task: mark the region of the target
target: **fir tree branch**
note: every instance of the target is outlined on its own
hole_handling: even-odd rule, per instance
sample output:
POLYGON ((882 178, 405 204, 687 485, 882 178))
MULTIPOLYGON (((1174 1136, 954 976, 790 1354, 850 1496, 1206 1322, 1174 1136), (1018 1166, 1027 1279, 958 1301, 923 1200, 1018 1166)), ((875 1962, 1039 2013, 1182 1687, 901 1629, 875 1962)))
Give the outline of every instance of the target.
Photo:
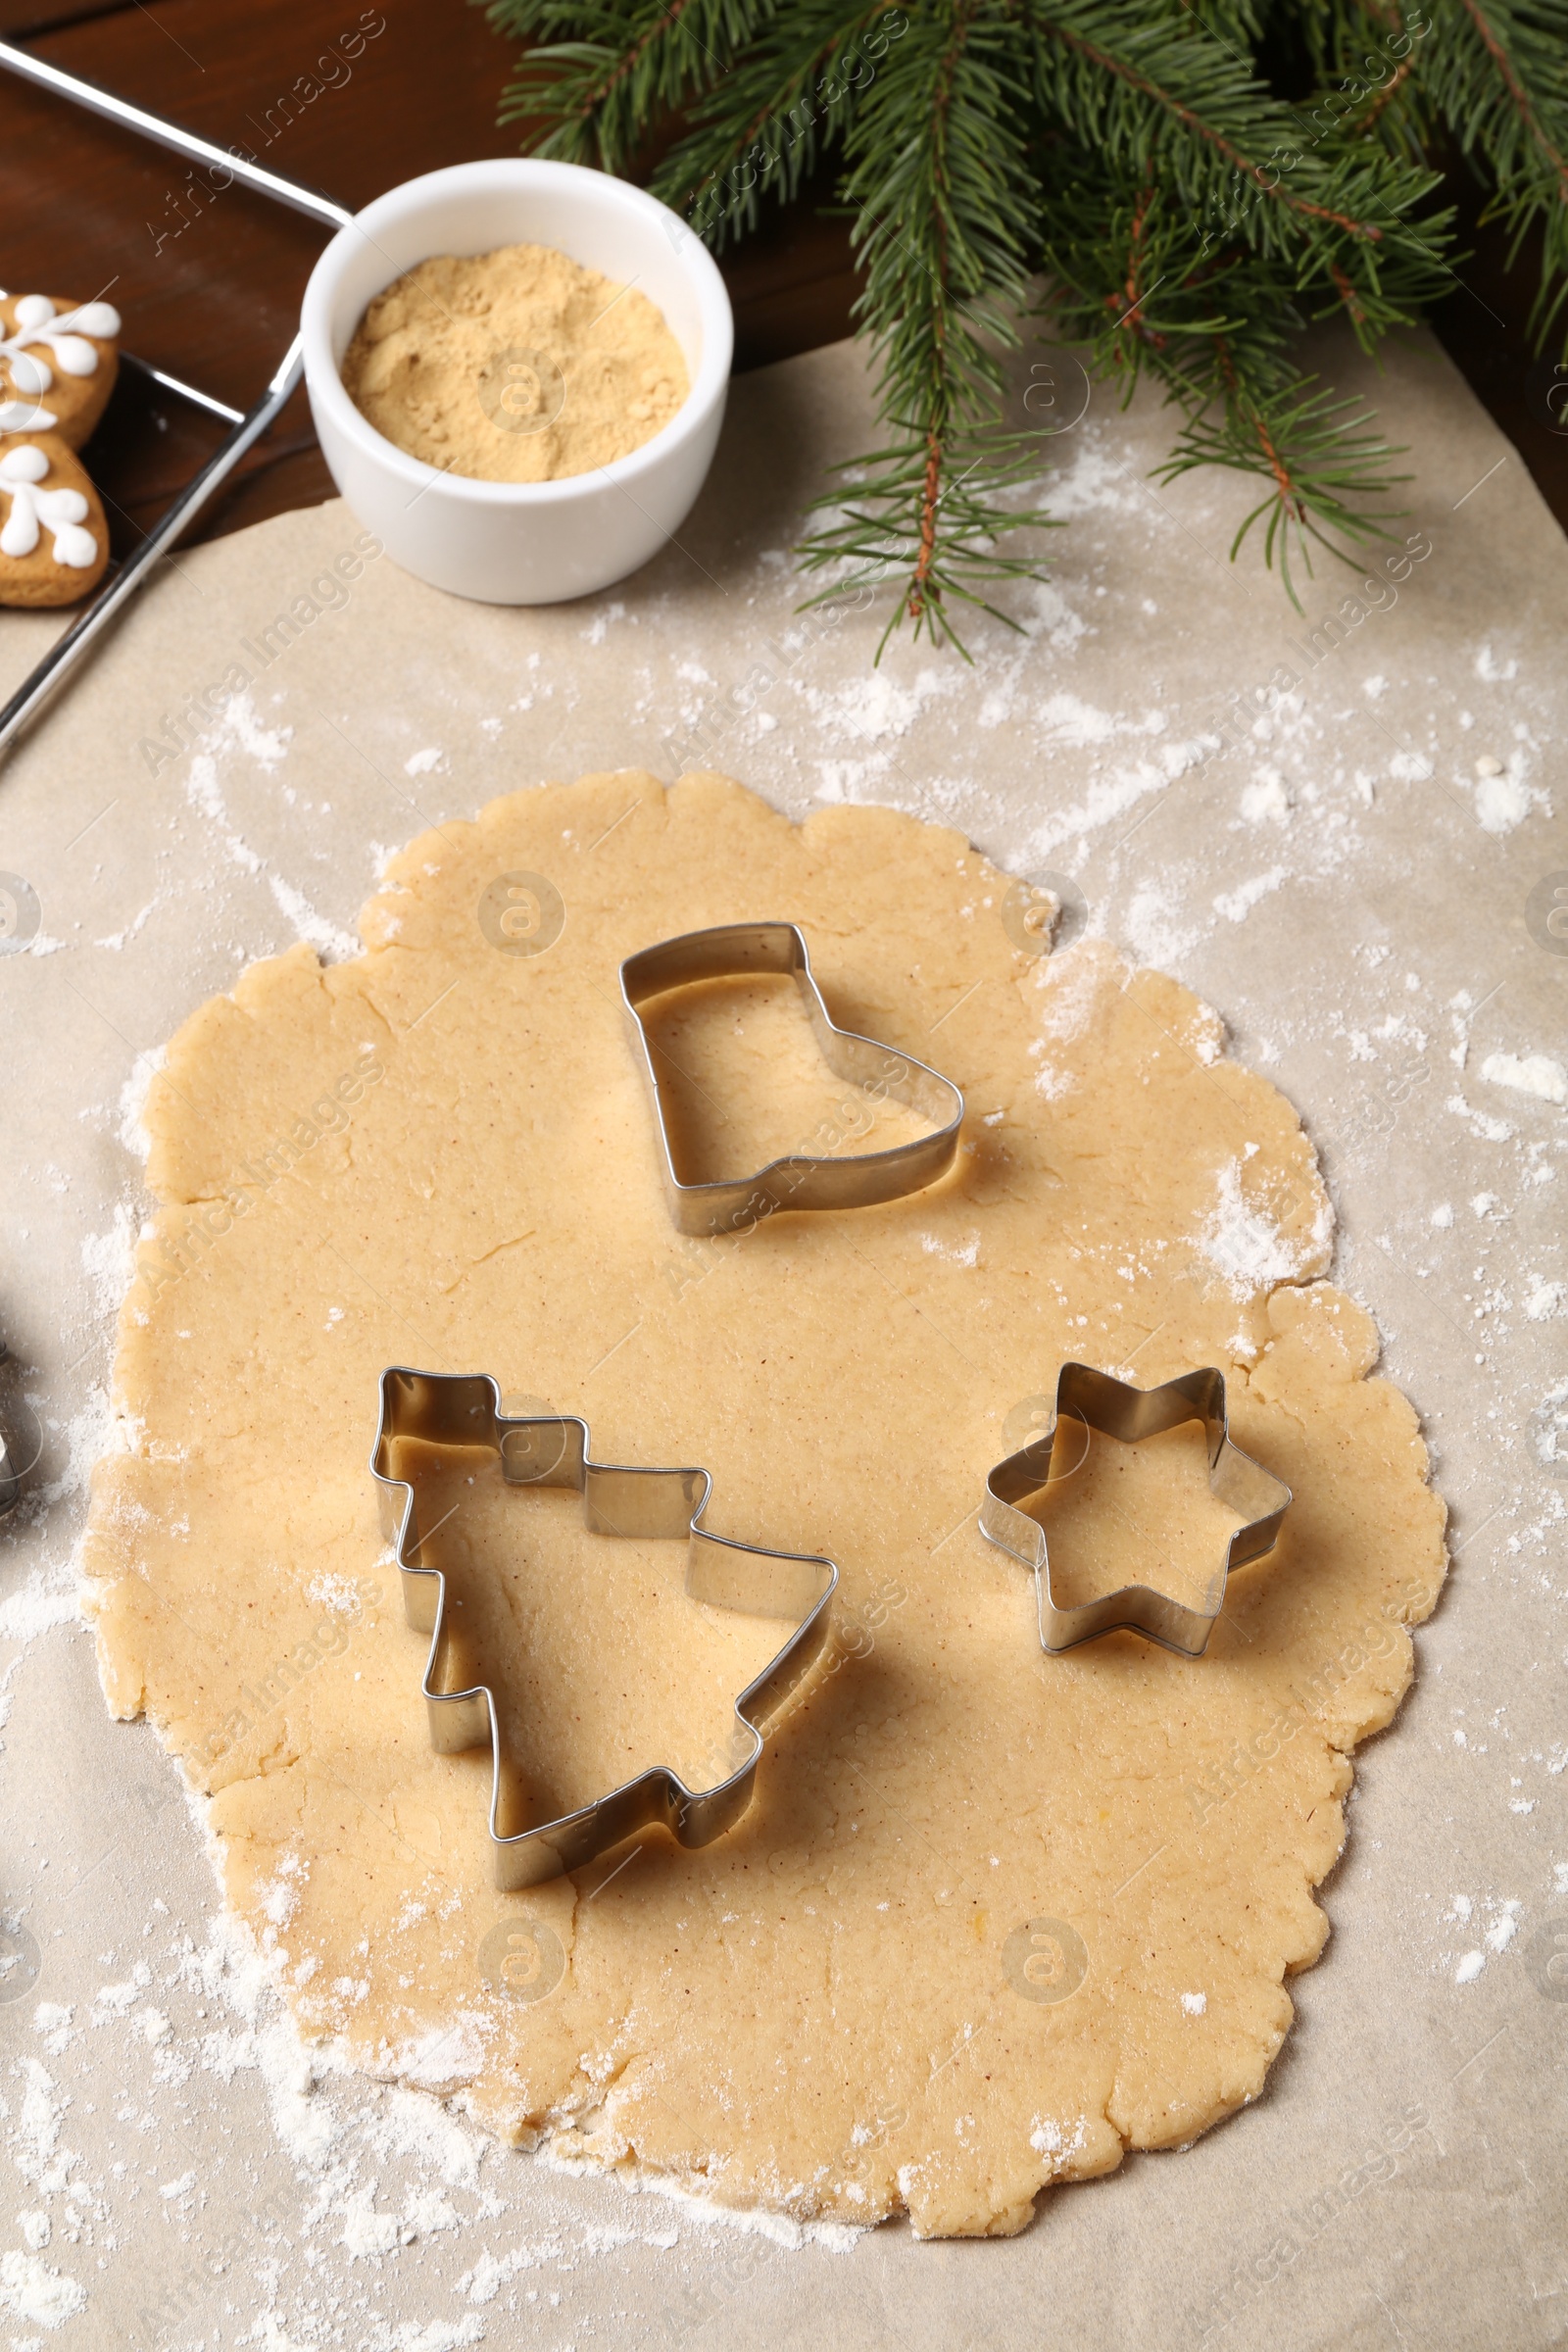
POLYGON ((1024 140, 1008 88, 1012 34, 1006 8, 978 0, 948 0, 915 19, 862 100, 847 137, 844 199, 855 215, 852 239, 866 281, 858 306, 881 365, 880 404, 896 439, 868 462, 868 477, 851 516, 818 529, 801 550, 808 569, 851 560, 859 578, 877 561, 901 572, 900 609, 914 630, 955 642, 947 601, 983 602, 968 583, 1011 576, 1028 565, 995 553, 996 538, 1040 517, 1009 513, 996 503, 1001 485, 1039 469, 1029 437, 990 429, 1004 380, 993 346, 1017 343, 1016 316, 1028 299, 1028 253, 1039 243, 1024 140), (987 496, 963 486, 977 472, 987 496))
POLYGON ((1461 0, 1461 5, 1504 85, 1522 130, 1539 153, 1555 184, 1559 197, 1568 201, 1568 164, 1545 130, 1538 108, 1533 104, 1520 79, 1499 29, 1475 0, 1461 0))
POLYGON ((1345 137, 1371 136, 1405 163, 1421 164, 1430 145, 1434 117, 1425 101, 1419 75, 1421 46, 1432 30, 1430 16, 1398 0, 1317 0, 1303 10, 1305 35, 1317 85, 1315 94, 1298 110, 1303 124, 1320 123, 1325 114, 1345 137))
POLYGON ((1263 534, 1264 561, 1271 569, 1278 555, 1282 582, 1298 611, 1301 605, 1291 570, 1292 549, 1310 577, 1312 541, 1348 564, 1369 540, 1391 536, 1384 526, 1402 511, 1366 505, 1410 476, 1388 471, 1389 461, 1400 454, 1372 429, 1372 414, 1353 399, 1337 399, 1330 390, 1313 393, 1307 376, 1290 393, 1272 403, 1257 403, 1237 384, 1231 405, 1219 418, 1207 412, 1188 419, 1169 458, 1152 470, 1156 479, 1170 480, 1198 466, 1216 464, 1267 478, 1270 493, 1245 515, 1231 546, 1233 561, 1260 516, 1267 516, 1263 534))
POLYGON ((1263 475, 1271 482, 1274 513, 1262 537, 1269 562, 1279 552, 1282 577, 1294 600, 1293 549, 1310 568, 1310 538, 1343 553, 1362 535, 1346 521, 1357 509, 1374 528, 1393 452, 1373 438, 1348 429, 1342 416, 1325 432, 1321 400, 1301 410, 1302 385, 1289 351, 1302 318, 1290 290, 1258 257, 1207 248, 1188 211, 1146 182, 1130 206, 1116 181, 1092 179, 1089 166, 1062 212, 1078 225, 1071 241, 1054 240, 1050 255, 1072 293, 1059 299, 1056 314, 1069 337, 1093 341, 1097 371, 1121 380, 1126 398, 1147 368, 1187 414, 1188 423, 1177 443, 1177 471, 1200 462, 1263 475), (1087 294, 1100 286, 1098 317, 1087 294))
POLYGON ((545 120, 551 126, 531 143, 532 153, 621 171, 651 123, 725 73, 728 61, 772 14, 778 0, 491 0, 486 14, 497 28, 524 42, 551 35, 525 52, 504 97, 499 121, 545 120))
POLYGON ((881 0, 846 6, 846 0, 798 0, 767 23, 730 74, 691 110, 696 128, 667 155, 651 182, 652 190, 691 221, 716 248, 755 224, 761 195, 791 199, 825 146, 842 137, 862 85, 874 77, 875 65, 906 24, 902 11, 881 0))
POLYGON ((1415 70, 1415 58, 1408 56, 1398 62, 1383 84, 1376 88, 1369 105, 1356 118, 1357 127, 1364 131, 1376 128, 1386 110, 1400 99, 1402 85, 1415 70))
POLYGON ((1490 211, 1519 239, 1539 220, 1544 233, 1539 318, 1544 332, 1568 297, 1568 0, 490 0, 492 21, 538 47, 520 61, 507 112, 530 117, 534 151, 615 169, 676 127, 652 184, 715 245, 753 226, 764 196, 788 199, 824 155, 837 152, 862 289, 855 316, 876 363, 885 440, 819 508, 802 562, 827 577, 816 600, 896 580, 895 625, 955 643, 955 614, 1038 567, 1017 534, 1046 520, 1024 503, 1043 444, 1007 423, 1002 355, 1018 340, 1037 272, 1050 270, 1057 323, 1129 397, 1147 370, 1183 418, 1164 478, 1208 464, 1253 474, 1266 492, 1237 533, 1236 551, 1252 535, 1292 595, 1317 545, 1348 555, 1384 530, 1395 457, 1364 411, 1303 381, 1295 352, 1306 322, 1338 314, 1367 351, 1445 288, 1453 222, 1428 156, 1443 125, 1491 183, 1490 211), (1255 61, 1266 54, 1292 91, 1309 79, 1316 94, 1302 100, 1270 89, 1255 61))
MULTIPOLYGON (((1292 144, 1290 111, 1269 99, 1248 70, 1232 63, 1212 41, 1183 40, 1160 25, 1124 29, 1127 15, 1097 4, 1075 6, 1070 4, 1041 12, 1036 21, 1042 41, 1058 43, 1098 69, 1100 76, 1119 82, 1224 168, 1287 212, 1339 228, 1348 236, 1377 243, 1385 233, 1377 220, 1355 216, 1285 186, 1282 173, 1268 174, 1273 156, 1292 144), (1267 161, 1257 160, 1272 131, 1276 143, 1267 161)), ((1120 120, 1101 90, 1063 78, 1058 87, 1062 99, 1081 98, 1062 110, 1076 135, 1090 144, 1103 136, 1108 151, 1131 161, 1150 144, 1148 122, 1120 120)))
POLYGON ((1493 192, 1481 218, 1508 224, 1511 264, 1529 230, 1539 222, 1543 232, 1541 278, 1531 322, 1539 344, 1544 342, 1568 296, 1568 9, 1563 0, 1433 0, 1434 34, 1423 46, 1421 77, 1425 88, 1466 156, 1490 182, 1493 192))
POLYGON ((919 418, 889 418, 899 437, 896 445, 851 461, 835 470, 848 477, 847 486, 815 502, 825 519, 799 550, 804 569, 833 572, 830 582, 807 599, 807 608, 867 598, 893 582, 898 592, 877 649, 877 661, 902 622, 912 618, 915 639, 922 633, 970 659, 954 623, 953 602, 981 610, 1015 630, 1017 622, 980 592, 986 584, 1040 577, 1040 563, 1032 554, 1009 555, 1003 544, 1013 532, 1061 527, 1040 509, 1003 504, 1008 494, 1037 482, 1042 467, 1034 437, 999 428, 976 431, 935 449, 919 418))
POLYGON ((1436 173, 1403 163, 1371 142, 1346 141, 1267 94, 1247 64, 1205 36, 1179 33, 1163 21, 1124 28, 1124 17, 1098 0, 1058 0, 1032 19, 1042 109, 1054 111, 1076 161, 1096 154, 1121 184, 1152 166, 1171 199, 1200 217, 1211 244, 1249 250, 1296 271, 1296 289, 1315 305, 1309 316, 1342 309, 1366 348, 1392 325, 1406 322, 1440 283, 1430 247, 1410 220, 1438 183, 1436 173), (1107 70, 1086 74, 1086 57, 1107 70))

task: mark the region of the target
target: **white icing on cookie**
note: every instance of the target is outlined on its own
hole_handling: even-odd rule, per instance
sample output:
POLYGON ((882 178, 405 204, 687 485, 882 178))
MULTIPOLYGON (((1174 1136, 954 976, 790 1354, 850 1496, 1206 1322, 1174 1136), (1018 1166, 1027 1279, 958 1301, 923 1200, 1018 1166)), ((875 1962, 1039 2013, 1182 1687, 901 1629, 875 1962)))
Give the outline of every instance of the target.
POLYGON ((14 433, 49 430, 58 423, 57 416, 39 404, 18 400, 0 401, 0 437, 14 433))
POLYGON ((81 527, 89 512, 84 494, 72 488, 40 489, 50 469, 48 454, 32 444, 24 444, 0 455, 0 494, 10 498, 10 513, 0 534, 0 554, 17 559, 32 554, 38 545, 41 524, 51 530, 53 560, 69 567, 86 569, 95 563, 99 552, 91 531, 81 527))
POLYGON ((0 335, 0 363, 7 367, 15 392, 35 400, 48 390, 54 379, 50 361, 43 358, 37 346, 46 346, 56 367, 67 375, 85 378, 96 371, 99 354, 89 336, 110 340, 121 332, 121 317, 111 304, 97 300, 59 315, 50 297, 32 293, 16 300, 16 323, 9 335, 0 335))

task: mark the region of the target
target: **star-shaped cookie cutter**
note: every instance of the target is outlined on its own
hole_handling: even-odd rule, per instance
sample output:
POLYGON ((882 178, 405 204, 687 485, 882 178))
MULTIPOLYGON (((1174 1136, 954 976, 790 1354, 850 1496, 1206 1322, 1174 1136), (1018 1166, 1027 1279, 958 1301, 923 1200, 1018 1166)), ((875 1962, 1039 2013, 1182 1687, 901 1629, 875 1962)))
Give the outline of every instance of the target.
POLYGON ((881 1203, 928 1187, 949 1171, 956 1156, 964 1106, 962 1091, 929 1064, 834 1024, 812 973, 805 936, 793 922, 768 920, 710 927, 656 944, 625 958, 619 969, 627 1020, 651 1087, 664 1181, 676 1228, 687 1235, 716 1236, 744 1229, 776 1210, 845 1209, 881 1203), (902 1145, 855 1155, 831 1156, 800 1152, 777 1158, 753 1175, 703 1183, 683 1183, 675 1164, 659 1069, 641 1010, 654 997, 697 981, 762 973, 792 976, 804 1001, 819 1050, 832 1072, 877 1098, 891 1095, 933 1122, 933 1132, 902 1145))
POLYGON ((1082 1363, 1068 1362, 1059 1371, 1054 1423, 1042 1436, 999 1464, 988 1475, 979 1525, 984 1536, 1036 1573, 1041 1646, 1053 1656, 1109 1630, 1130 1629, 1184 1656, 1201 1656, 1223 1604, 1228 1574, 1271 1550, 1292 1496, 1291 1489, 1234 1445, 1229 1438, 1224 1374, 1214 1367, 1195 1369, 1147 1392, 1082 1363), (1200 1606, 1190 1607, 1148 1585, 1129 1585, 1077 1607, 1058 1607, 1053 1594, 1047 1537, 1040 1523, 1017 1506, 1047 1486, 1063 1419, 1090 1429, 1129 1445, 1196 1419, 1205 1426, 1211 1494, 1243 1516, 1200 1606))
POLYGON ((777 1716, 826 1645, 839 1569, 828 1557, 777 1551, 713 1534, 701 1524, 712 1487, 704 1468, 643 1468, 594 1462, 588 1425, 574 1416, 506 1416, 496 1381, 485 1375, 444 1375, 394 1365, 381 1374, 378 1434, 369 1466, 378 1488, 382 1530, 401 1572, 407 1622, 431 1638, 422 1687, 434 1751, 453 1754, 490 1743, 493 1764, 489 1822, 498 1888, 522 1888, 581 1867, 652 1823, 662 1823, 684 1847, 704 1846, 735 1825, 751 1803, 765 1727, 777 1716), (655 1765, 585 1807, 542 1824, 518 1826, 516 1799, 504 1784, 497 1708, 490 1686, 447 1689, 446 1576, 419 1556, 434 1529, 420 1532, 417 1488, 393 1473, 394 1444, 409 1437, 451 1446, 492 1446, 508 1484, 570 1488, 582 1494, 586 1526, 601 1534, 688 1541, 687 1592, 694 1599, 759 1616, 788 1618, 796 1628, 774 1657, 735 1701, 735 1720, 750 1741, 750 1755, 710 1789, 693 1790, 668 1767, 655 1765))

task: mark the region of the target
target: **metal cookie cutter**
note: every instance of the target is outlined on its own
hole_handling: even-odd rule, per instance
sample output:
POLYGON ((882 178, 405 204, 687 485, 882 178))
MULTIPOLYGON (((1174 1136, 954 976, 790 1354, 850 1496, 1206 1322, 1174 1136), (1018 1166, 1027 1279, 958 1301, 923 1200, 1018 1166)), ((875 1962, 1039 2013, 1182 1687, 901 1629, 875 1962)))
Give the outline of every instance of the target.
POLYGON ((948 1172, 956 1156, 964 1104, 960 1090, 933 1068, 906 1054, 835 1026, 812 974, 806 940, 797 925, 783 921, 758 921, 708 928, 659 943, 627 957, 620 966, 622 996, 632 1033, 652 1089, 664 1179, 676 1227, 688 1235, 714 1236, 737 1230, 777 1209, 843 1209, 880 1203, 925 1188, 948 1172), (933 1133, 886 1150, 840 1158, 796 1152, 773 1161, 754 1175, 696 1184, 683 1183, 675 1166, 660 1075, 641 1010, 655 996, 697 981, 772 972, 793 976, 806 1005, 819 1050, 834 1073, 876 1096, 891 1095, 934 1122, 933 1133))
POLYGON ((589 1459, 589 1427, 575 1416, 504 1416, 497 1382, 485 1375, 440 1375, 395 1365, 381 1375, 379 1428, 369 1466, 378 1485, 382 1532, 395 1548, 409 1625, 432 1636, 423 1681, 432 1748, 451 1754, 490 1743, 493 1760, 490 1823, 497 1887, 518 1889, 579 1868, 652 1823, 662 1823, 684 1847, 702 1847, 733 1827, 750 1805, 766 1726, 802 1682, 825 1645, 839 1570, 830 1558, 776 1551, 717 1536, 701 1525, 712 1486, 706 1469, 610 1466, 589 1459), (695 1599, 759 1616, 790 1619, 796 1627, 778 1653, 735 1701, 735 1718, 751 1740, 751 1754, 729 1777, 711 1788, 693 1792, 669 1767, 654 1766, 584 1808, 530 1828, 510 1817, 520 1809, 504 1786, 496 1701, 488 1685, 449 1690, 444 1572, 422 1564, 417 1490, 391 1474, 392 1448, 398 1438, 417 1438, 437 1445, 494 1447, 508 1484, 572 1488, 583 1495, 585 1524, 596 1534, 688 1540, 687 1592, 695 1599))
POLYGON ((1292 1496, 1291 1489, 1229 1441, 1224 1374, 1212 1367, 1193 1371, 1146 1392, 1086 1365, 1069 1361, 1059 1371, 1054 1418, 1048 1432, 996 1466, 988 1476, 979 1526, 985 1536, 1036 1573, 1041 1646, 1053 1655, 1109 1630, 1132 1629, 1183 1656, 1200 1656, 1223 1604, 1228 1574, 1271 1550, 1292 1496), (1083 1424, 1086 1447, 1090 1429, 1129 1445, 1196 1419, 1206 1429, 1210 1493, 1243 1516, 1200 1607, 1189 1607, 1146 1585, 1130 1585, 1078 1607, 1059 1608, 1053 1597, 1046 1531, 1019 1506, 1051 1480, 1056 1443, 1064 1418, 1083 1424))

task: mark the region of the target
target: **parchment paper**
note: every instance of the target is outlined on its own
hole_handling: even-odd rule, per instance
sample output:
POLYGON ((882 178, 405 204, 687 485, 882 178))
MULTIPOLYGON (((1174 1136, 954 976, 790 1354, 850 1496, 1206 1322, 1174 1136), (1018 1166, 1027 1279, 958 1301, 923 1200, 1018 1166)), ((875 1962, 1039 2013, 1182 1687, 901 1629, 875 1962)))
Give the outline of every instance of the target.
MULTIPOLYGON (((15 2192, 0 2239, 0 2301, 17 2343, 344 2345, 424 2352, 471 2343, 994 2344, 1557 2345, 1567 2329, 1561 2105, 1568 1992, 1562 1526, 1568 1513, 1568 1269, 1564 1265, 1568 940, 1550 929, 1551 875, 1568 876, 1559 763, 1568 552, 1517 459, 1430 342, 1393 347, 1375 397, 1413 472, 1394 541, 1355 575, 1324 563, 1298 615, 1254 560, 1225 561, 1250 486, 1211 475, 1152 488, 1170 420, 1144 395, 1125 416, 1054 357, 1053 585, 1008 597, 1024 633, 973 624, 974 667, 902 640, 871 669, 885 609, 802 621, 787 547, 823 464, 873 444, 860 359, 845 345, 738 381, 717 466, 677 546, 608 597, 547 611, 501 612, 449 600, 373 560, 350 585, 310 592, 360 528, 335 503, 179 556, 0 777, 0 865, 37 899, 29 952, 0 956, 7 1069, 0 1414, 39 1462, 0 1540, 5 1729, 0 2077, 15 2192), (138 1196, 134 1107, 146 1054, 246 961, 303 936, 338 955, 385 848, 512 787, 619 764, 724 767, 797 814, 821 798, 876 799, 946 819, 1019 872, 1070 876, 1088 922, 1199 989, 1304 1113, 1343 1219, 1336 1274, 1379 1318, 1388 1367, 1423 1411, 1452 1514, 1456 1573, 1418 1644, 1418 1685, 1392 1731, 1362 1751, 1346 1858, 1322 1891, 1335 1931, 1262 2100, 1200 2143, 1053 2198, 1016 2241, 917 2246, 897 2229, 846 2244, 710 2220, 662 2196, 547 2173, 411 2094, 389 2094, 300 2055, 246 1956, 225 1947, 200 1834, 152 1734, 107 1721, 71 1571, 138 1196), (244 699, 212 715, 236 663, 253 673, 244 699)), ((57 622, 0 621, 0 674, 18 679, 57 622)))

